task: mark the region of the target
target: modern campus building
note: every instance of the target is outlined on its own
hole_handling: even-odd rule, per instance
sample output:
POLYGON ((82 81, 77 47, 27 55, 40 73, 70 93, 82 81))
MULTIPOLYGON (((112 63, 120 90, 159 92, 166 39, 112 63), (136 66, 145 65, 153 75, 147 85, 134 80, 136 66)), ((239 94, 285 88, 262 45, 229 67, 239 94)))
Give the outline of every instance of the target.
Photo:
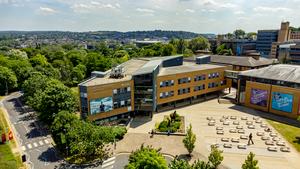
POLYGON ((208 64, 198 64, 190 62, 184 62, 182 56, 171 56, 169 57, 139 58, 130 60, 106 72, 94 72, 91 78, 79 84, 80 98, 80 108, 82 116, 86 117, 90 120, 110 119, 112 120, 118 117, 130 114, 138 114, 155 112, 201 101, 208 95, 212 94, 216 94, 231 86, 231 80, 226 80, 224 75, 226 70, 231 68, 231 66, 227 66, 208 64))
POLYGON ((295 118, 300 115, 300 66, 296 65, 278 64, 276 65, 272 65, 264 68, 256 69, 240 72, 239 77, 239 85, 237 98, 238 102, 248 107, 292 118, 295 118))
POLYGON ((278 30, 259 30, 257 36, 256 47, 256 51, 258 51, 262 57, 269 57, 271 52, 272 44, 278 40, 278 30))

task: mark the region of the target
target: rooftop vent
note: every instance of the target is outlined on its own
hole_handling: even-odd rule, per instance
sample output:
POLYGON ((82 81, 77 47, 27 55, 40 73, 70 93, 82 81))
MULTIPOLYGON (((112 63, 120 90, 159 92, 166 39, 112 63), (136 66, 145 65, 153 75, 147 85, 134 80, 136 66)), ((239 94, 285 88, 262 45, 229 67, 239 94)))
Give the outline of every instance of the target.
POLYGON ((125 71, 123 66, 116 66, 118 67, 113 67, 110 73, 110 78, 122 78, 126 75, 124 73, 125 71))

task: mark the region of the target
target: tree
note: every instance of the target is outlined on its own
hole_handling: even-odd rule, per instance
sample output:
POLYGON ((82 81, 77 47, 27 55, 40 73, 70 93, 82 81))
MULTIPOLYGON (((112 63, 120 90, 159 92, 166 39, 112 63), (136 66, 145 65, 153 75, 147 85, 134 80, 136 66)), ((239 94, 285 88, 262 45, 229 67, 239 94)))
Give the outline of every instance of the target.
POLYGON ((17 78, 13 71, 6 67, 0 66, 0 94, 4 94, 9 91, 17 87, 17 78))
POLYGON ((195 148, 196 136, 192 131, 192 125, 190 124, 189 128, 187 130, 187 134, 185 138, 183 140, 184 145, 188 152, 191 157, 191 154, 194 148, 195 148))
POLYGON ((161 56, 170 56, 176 54, 176 50, 174 46, 171 44, 166 44, 164 45, 163 46, 161 52, 161 56))
POLYGON ((192 164, 192 168, 195 169, 211 169, 211 167, 209 163, 210 162, 206 162, 198 160, 196 161, 192 164))
POLYGON ((209 159, 209 163, 211 164, 212 169, 216 169, 219 166, 223 160, 223 156, 222 155, 223 151, 217 149, 217 147, 212 145, 211 148, 211 152, 208 158, 209 159))
POLYGON ((27 59, 20 59, 16 60, 9 60, 7 67, 8 67, 12 70, 13 70, 18 80, 18 86, 22 86, 23 82, 30 77, 34 70, 33 68, 27 59))
POLYGON ((254 159, 255 155, 254 153, 250 152, 248 156, 247 157, 247 158, 242 166, 242 169, 258 169, 260 168, 256 165, 258 165, 258 160, 256 160, 254 159))
POLYGON ((221 44, 223 45, 218 46, 216 50, 217 54, 220 55, 225 55, 232 56, 233 54, 231 49, 227 49, 225 45, 226 44, 221 44))
POLYGON ((159 149, 155 149, 150 146, 147 146, 141 145, 140 149, 137 150, 131 153, 129 157, 129 164, 124 168, 128 169, 168 169, 167 164, 159 149))
POLYGON ((22 86, 22 89, 24 93, 25 98, 27 101, 29 97, 33 97, 35 93, 40 91, 44 91, 46 87, 49 80, 46 76, 41 74, 42 73, 37 72, 33 72, 31 76, 26 80, 24 82, 22 86))
POLYGON ((246 37, 249 39, 256 39, 257 33, 255 32, 250 32, 246 34, 246 37))
POLYGON ((71 75, 72 79, 72 84, 74 85, 79 83, 84 80, 84 79, 86 75, 86 70, 87 70, 85 66, 81 64, 78 65, 72 69, 71 75))
POLYGON ((34 68, 36 66, 41 66, 43 67, 49 65, 49 64, 46 57, 44 55, 38 54, 37 55, 33 57, 30 59, 30 62, 34 68))
POLYGON ((185 160, 175 158, 174 161, 173 159, 169 165, 169 169, 193 169, 192 165, 191 167, 190 164, 185 160))
POLYGON ((53 121, 55 115, 59 113, 61 111, 75 112, 76 108, 77 108, 76 99, 71 90, 71 89, 65 86, 59 81, 54 79, 50 79, 47 83, 45 89, 43 90, 38 90, 28 101, 29 105, 39 112, 39 115, 41 119, 42 120, 49 124, 53 121))
POLYGON ((189 49, 190 49, 194 52, 198 50, 203 50, 210 49, 210 45, 209 41, 205 38, 201 36, 196 38, 195 38, 190 41, 189 44, 189 49))
POLYGON ((240 39, 244 38, 246 34, 244 30, 240 29, 238 29, 233 32, 233 33, 235 36, 235 38, 240 39))

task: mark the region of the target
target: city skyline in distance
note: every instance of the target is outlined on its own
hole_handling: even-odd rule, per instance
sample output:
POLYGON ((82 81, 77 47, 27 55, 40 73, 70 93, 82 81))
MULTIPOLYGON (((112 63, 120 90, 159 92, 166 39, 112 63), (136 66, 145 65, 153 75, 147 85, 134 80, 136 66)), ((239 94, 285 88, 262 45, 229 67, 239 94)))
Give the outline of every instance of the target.
POLYGON ((300 0, 289 0, 285 1, 281 0, 267 1, 263 1, 255 0, 250 3, 244 0, 241 1, 235 0, 145 0, 141 1, 137 0, 93 0, 89 1, 79 0, 16 0, 0 0, 0 22, 1 24, 0 31, 12 30, 23 31, 50 31, 54 30, 61 31, 73 31, 77 32, 88 31, 120 31, 125 32, 129 31, 156 30, 177 30, 201 33, 224 33, 231 32, 236 29, 243 29, 249 32, 255 32, 260 29, 278 29, 281 21, 291 21, 291 26, 300 27, 300 21, 296 18, 299 18, 300 14, 297 10, 300 5, 300 0))

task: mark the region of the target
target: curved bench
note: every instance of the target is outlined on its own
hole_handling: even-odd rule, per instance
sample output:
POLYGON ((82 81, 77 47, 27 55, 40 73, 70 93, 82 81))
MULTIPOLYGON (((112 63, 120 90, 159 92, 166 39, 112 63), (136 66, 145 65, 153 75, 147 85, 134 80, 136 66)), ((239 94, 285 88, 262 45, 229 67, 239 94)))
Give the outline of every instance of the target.
POLYGON ((232 144, 225 143, 223 146, 225 148, 232 148, 232 144))
POLYGON ((263 141, 270 140, 270 137, 266 136, 262 136, 261 138, 263 141))
POLYGON ((216 127, 216 130, 223 130, 223 127, 216 127))
POLYGON ((274 141, 269 140, 264 143, 267 145, 275 145, 274 141))
POLYGON ((277 152, 277 147, 271 146, 266 149, 273 152, 277 152))
POLYGON ((230 129, 229 132, 232 133, 237 133, 237 130, 235 129, 230 129))
POLYGON ((247 121, 246 124, 248 125, 252 125, 254 123, 251 121, 247 121))
POLYGON ((288 147, 282 147, 281 146, 280 151, 285 152, 290 152, 290 148, 288 147))
POLYGON ((245 130, 241 129, 237 131, 239 134, 245 134, 245 130))
POLYGON ((221 141, 224 142, 229 142, 230 139, 228 138, 221 138, 221 141))
POLYGON ((236 126, 236 129, 243 129, 243 126, 236 126))
POLYGON ((257 132, 257 136, 264 136, 264 132, 257 132))
POLYGON ((224 133, 224 131, 222 130, 217 130, 216 134, 217 133, 219 135, 223 135, 224 133))

